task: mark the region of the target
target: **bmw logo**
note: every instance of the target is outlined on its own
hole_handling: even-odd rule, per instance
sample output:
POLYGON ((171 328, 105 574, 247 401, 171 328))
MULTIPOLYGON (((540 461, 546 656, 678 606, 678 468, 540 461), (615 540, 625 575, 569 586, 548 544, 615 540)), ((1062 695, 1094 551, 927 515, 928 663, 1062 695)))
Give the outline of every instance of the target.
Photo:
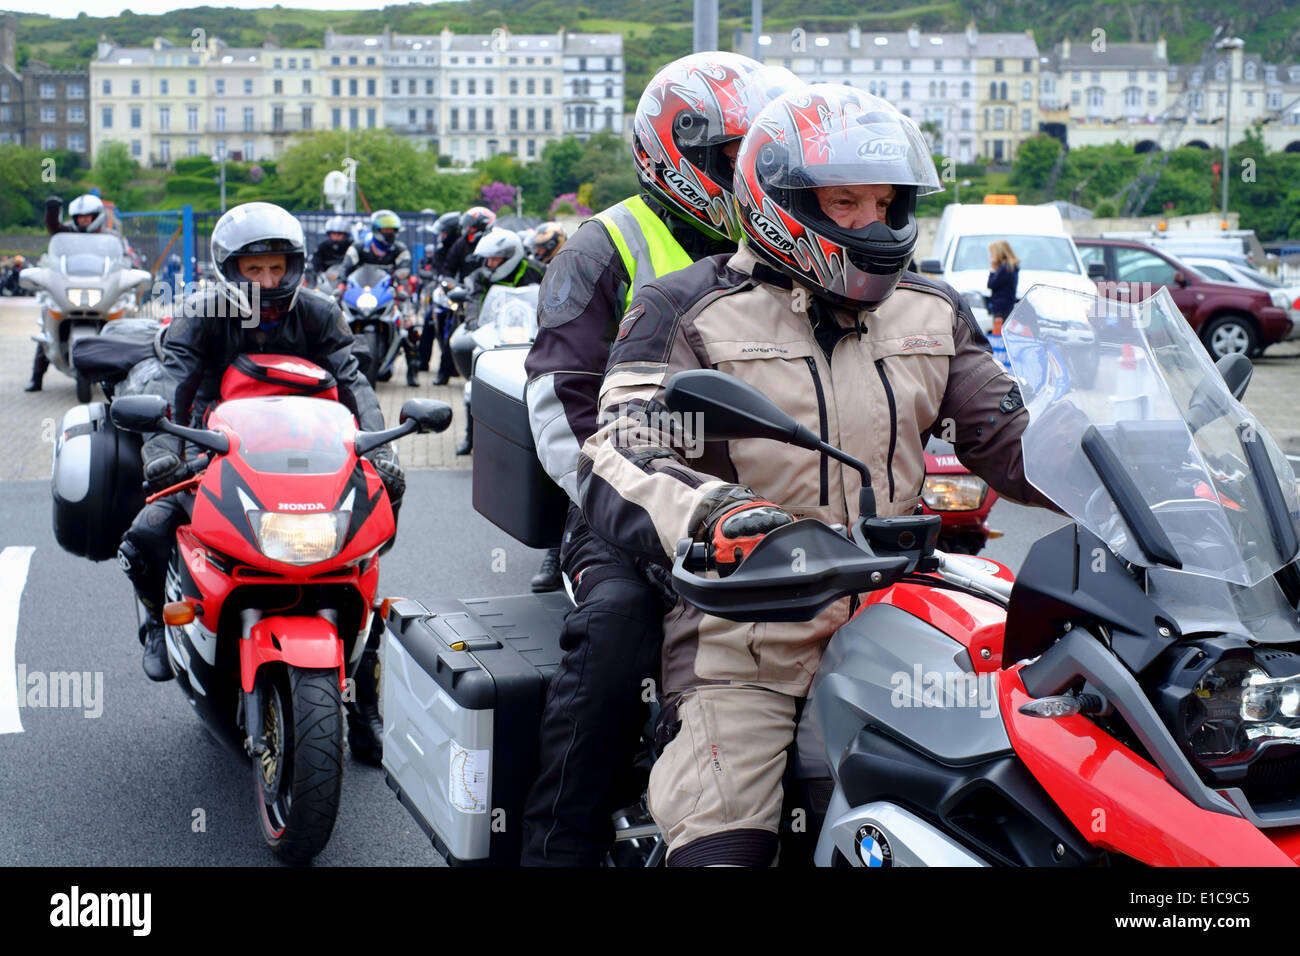
POLYGON ((888 841, 883 832, 876 827, 869 825, 864 825, 857 831, 857 844, 859 857, 865 867, 888 867, 892 865, 892 852, 888 841))

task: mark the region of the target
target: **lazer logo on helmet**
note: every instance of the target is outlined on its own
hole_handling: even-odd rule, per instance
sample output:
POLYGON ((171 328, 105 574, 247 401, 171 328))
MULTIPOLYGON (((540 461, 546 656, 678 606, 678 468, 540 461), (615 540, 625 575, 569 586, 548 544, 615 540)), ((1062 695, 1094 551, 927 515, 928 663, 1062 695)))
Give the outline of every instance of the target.
POLYGON ((663 171, 663 177, 670 187, 688 203, 698 209, 705 209, 708 205, 708 198, 688 179, 676 170, 666 167, 663 171))
POLYGON ((903 158, 907 153, 907 147, 902 144, 889 141, 872 139, 865 142, 858 148, 857 153, 861 158, 870 159, 893 160, 903 158))
POLYGON ((784 253, 789 254, 794 250, 794 244, 779 226, 759 211, 751 209, 747 215, 751 223, 772 247, 784 253))
POLYGON ((326 506, 322 503, 278 503, 276 507, 280 511, 324 511, 326 506))

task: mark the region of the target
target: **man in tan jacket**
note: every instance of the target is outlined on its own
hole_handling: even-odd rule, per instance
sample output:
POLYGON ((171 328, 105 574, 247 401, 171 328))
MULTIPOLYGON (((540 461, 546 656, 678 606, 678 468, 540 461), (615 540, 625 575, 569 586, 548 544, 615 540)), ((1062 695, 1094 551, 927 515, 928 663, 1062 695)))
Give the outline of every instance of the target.
MULTIPOLYGON (((1019 440, 1027 421, 1018 390, 999 365, 969 311, 951 288, 905 271, 916 245, 915 197, 943 188, 917 126, 884 101, 848 87, 819 86, 785 94, 763 110, 742 142, 733 182, 745 240, 735 255, 710 257, 641 289, 621 322, 601 392, 601 429, 586 443, 579 475, 584 513, 593 530, 632 553, 668 564, 679 538, 711 542, 720 561, 747 552, 755 538, 798 517, 848 524, 856 517, 860 475, 817 453, 765 440, 694 443, 661 403, 670 376, 684 369, 715 368, 753 384, 819 436, 869 465, 879 515, 912 514, 920 500, 926 439, 932 431, 951 435, 959 458, 1001 493, 1015 500, 1046 503, 1023 477, 1019 440)), ((846 597, 809 622, 742 624, 715 618, 680 600, 664 620, 662 737, 670 738, 650 777, 650 810, 669 839, 669 865, 767 865, 775 856, 787 749, 793 738, 797 703, 806 695, 828 639, 850 617, 853 601, 846 597)))

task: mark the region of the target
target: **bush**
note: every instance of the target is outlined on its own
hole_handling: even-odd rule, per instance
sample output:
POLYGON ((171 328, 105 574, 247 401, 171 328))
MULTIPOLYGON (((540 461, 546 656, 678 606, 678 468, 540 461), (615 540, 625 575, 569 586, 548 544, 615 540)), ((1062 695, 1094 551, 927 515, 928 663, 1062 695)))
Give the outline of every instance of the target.
POLYGON ((165 194, 170 197, 214 197, 219 195, 219 186, 210 177, 202 176, 195 176, 175 175, 168 178, 165 183, 165 194))
POLYGON ((184 157, 173 162, 173 170, 175 174, 184 176, 209 175, 216 175, 216 168, 211 158, 205 156, 184 157))

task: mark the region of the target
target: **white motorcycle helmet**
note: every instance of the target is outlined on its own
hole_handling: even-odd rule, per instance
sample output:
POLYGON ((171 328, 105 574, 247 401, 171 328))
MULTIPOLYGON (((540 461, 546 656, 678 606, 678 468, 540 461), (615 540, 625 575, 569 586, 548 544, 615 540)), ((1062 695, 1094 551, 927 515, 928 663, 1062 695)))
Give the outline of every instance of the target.
POLYGON ((90 233, 102 231, 106 222, 106 212, 103 202, 99 197, 92 194, 83 194, 72 201, 69 207, 69 215, 77 231, 90 233), (93 219, 84 227, 77 223, 77 217, 91 215, 93 219))
POLYGON ((522 261, 524 254, 524 245, 517 234, 504 228, 493 228, 481 238, 474 248, 474 254, 488 271, 490 280, 494 282, 502 281, 512 274, 522 261), (491 260, 499 260, 494 267, 491 260))

